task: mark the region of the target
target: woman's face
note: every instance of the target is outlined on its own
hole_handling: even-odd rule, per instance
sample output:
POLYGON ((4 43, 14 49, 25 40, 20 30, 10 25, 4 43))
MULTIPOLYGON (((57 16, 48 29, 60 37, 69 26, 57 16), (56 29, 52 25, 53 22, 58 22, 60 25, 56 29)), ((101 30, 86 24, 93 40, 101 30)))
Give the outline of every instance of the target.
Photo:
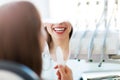
POLYGON ((69 36, 71 29, 71 24, 68 22, 63 22, 59 23, 53 24, 51 26, 47 26, 47 29, 48 33, 53 37, 51 38, 60 39, 64 39, 68 37, 69 37, 69 36))

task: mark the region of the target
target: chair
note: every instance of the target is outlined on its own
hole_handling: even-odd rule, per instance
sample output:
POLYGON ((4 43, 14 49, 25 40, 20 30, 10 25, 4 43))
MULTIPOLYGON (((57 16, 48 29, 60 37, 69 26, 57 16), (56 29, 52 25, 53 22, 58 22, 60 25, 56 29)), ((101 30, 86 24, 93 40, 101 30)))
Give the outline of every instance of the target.
POLYGON ((41 80, 39 78, 34 71, 33 71, 29 68, 21 64, 19 64, 14 62, 6 61, 0 61, 0 80, 41 80))

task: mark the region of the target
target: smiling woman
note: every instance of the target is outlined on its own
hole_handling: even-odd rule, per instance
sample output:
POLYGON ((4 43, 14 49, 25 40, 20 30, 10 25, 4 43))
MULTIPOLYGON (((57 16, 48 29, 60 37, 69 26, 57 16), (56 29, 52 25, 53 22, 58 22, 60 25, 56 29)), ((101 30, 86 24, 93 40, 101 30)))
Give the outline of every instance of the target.
MULTIPOLYGON (((57 80, 55 79, 60 78, 59 73, 60 73, 58 69, 57 73, 55 69, 58 68, 54 66, 58 65, 62 65, 67 66, 67 62, 69 58, 70 55, 69 50, 69 43, 72 33, 73 29, 71 24, 67 21, 59 22, 53 22, 47 21, 50 23, 44 23, 44 27, 46 34, 47 32, 46 37, 46 39, 47 43, 45 47, 43 54, 42 52, 43 62, 43 67, 42 78, 46 80, 57 80), (50 74, 48 75, 47 76, 46 78, 46 73, 47 74, 50 74), (56 73, 57 75, 57 76, 55 75, 56 73)), ((70 72, 66 72, 66 73, 70 73, 70 75, 68 74, 70 77, 66 77, 66 78, 67 79, 61 79, 59 80, 72 80, 71 70, 70 72), (69 79, 68 79, 67 78, 71 78, 69 79)))
POLYGON ((57 23, 51 24, 53 23, 46 23, 45 25, 45 29, 48 34, 47 39, 48 44, 50 52, 50 54, 53 60, 56 61, 56 55, 55 52, 56 54, 56 49, 58 46, 62 49, 63 55, 65 62, 67 60, 70 54, 69 53, 69 42, 72 32, 72 26, 69 22, 65 21, 63 22, 57 23))

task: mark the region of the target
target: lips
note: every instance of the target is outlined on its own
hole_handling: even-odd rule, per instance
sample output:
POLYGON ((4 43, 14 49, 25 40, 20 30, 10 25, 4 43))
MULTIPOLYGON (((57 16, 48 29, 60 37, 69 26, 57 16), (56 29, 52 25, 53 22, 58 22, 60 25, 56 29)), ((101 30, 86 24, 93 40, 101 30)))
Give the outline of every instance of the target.
POLYGON ((57 33, 60 34, 65 33, 63 32, 67 29, 64 27, 56 27, 52 29, 57 33))

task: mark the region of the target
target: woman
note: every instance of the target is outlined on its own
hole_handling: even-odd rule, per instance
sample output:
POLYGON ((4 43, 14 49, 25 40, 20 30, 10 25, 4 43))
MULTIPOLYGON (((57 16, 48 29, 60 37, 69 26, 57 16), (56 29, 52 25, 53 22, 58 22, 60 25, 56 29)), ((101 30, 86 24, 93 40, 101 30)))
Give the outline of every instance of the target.
MULTIPOLYGON (((42 64, 41 55, 42 47, 43 45, 41 44, 43 40, 42 40, 41 23, 42 25, 41 20, 39 15, 38 12, 34 6, 34 5, 29 2, 23 1, 19 1, 21 2, 15 2, 9 3, 0 7, 0 60, 7 60, 15 62, 22 64, 23 64, 29 67, 39 75, 41 75, 42 68, 42 64)), ((65 68, 57 67, 59 75, 61 80, 67 80, 67 77, 71 76, 66 74, 69 74, 64 71, 65 70, 67 69, 71 70, 69 68, 63 67, 65 68), (64 72, 66 76, 62 75, 63 73, 63 72, 64 72), (64 69, 63 71, 62 73, 62 70, 60 69, 64 69)))
MULTIPOLYGON (((44 23, 44 28, 47 33, 46 36, 48 45, 45 46, 45 49, 43 55, 43 72, 42 77, 45 77, 47 73, 48 74, 49 74, 51 75, 47 75, 49 76, 45 78, 48 80, 50 78, 47 78, 52 76, 52 78, 53 80, 57 78, 56 77, 55 75, 52 75, 56 73, 56 72, 53 68, 55 67, 56 69, 55 65, 59 64, 55 62, 57 61, 56 57, 56 48, 59 46, 61 49, 63 53, 63 56, 65 63, 68 59, 70 54, 69 53, 69 41, 72 34, 72 29, 73 31, 71 24, 67 21, 63 21, 65 22, 57 23, 52 24, 54 23, 44 23), (53 74, 51 74, 52 72, 53 74)), ((57 72, 57 76, 58 74, 60 72, 57 72)))
POLYGON ((48 36, 47 40, 50 52, 50 54, 53 60, 56 61, 56 49, 58 46, 62 49, 63 55, 65 62, 67 60, 70 54, 69 53, 69 44, 70 38, 72 34, 73 28, 72 30, 72 26, 69 22, 65 21, 63 22, 57 23, 51 24, 53 23, 47 23, 43 24, 45 25, 45 30, 46 30, 48 34, 47 38, 48 36))

